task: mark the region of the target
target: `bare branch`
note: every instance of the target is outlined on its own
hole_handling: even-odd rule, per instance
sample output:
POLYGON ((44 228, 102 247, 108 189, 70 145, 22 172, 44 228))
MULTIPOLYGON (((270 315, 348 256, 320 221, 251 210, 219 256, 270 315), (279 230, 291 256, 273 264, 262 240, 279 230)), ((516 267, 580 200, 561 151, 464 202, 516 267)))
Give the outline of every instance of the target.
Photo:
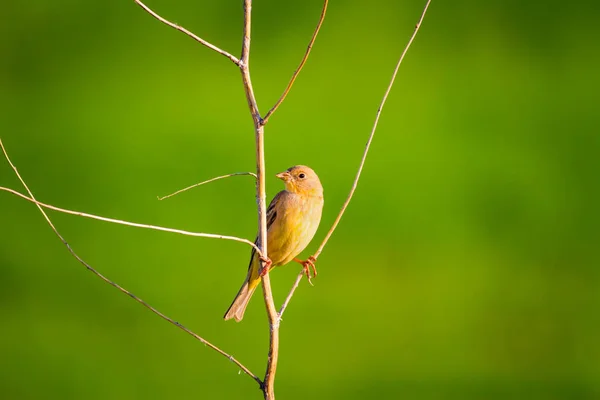
POLYGON ((37 201, 15 166, 10 159, 4 146, 0 138, 0 145, 6 159, 20 181, 28 193, 30 197, 24 195, 11 189, 1 188, 35 203, 45 219, 56 235, 66 247, 73 257, 83 265, 91 272, 104 281, 130 297, 163 319, 181 329, 205 345, 227 358, 241 369, 245 373, 251 377, 262 387, 263 383, 259 378, 240 362, 232 356, 206 340, 181 324, 162 313, 132 293, 106 277, 93 268, 78 255, 64 238, 58 231, 44 210, 45 205, 37 201))
POLYGON ((293 295, 304 275, 304 270, 301 270, 292 287, 289 293, 281 307, 278 313, 279 320, 281 320, 282 316, 290 301, 293 295))
POLYGON ((428 0, 426 4, 419 20, 415 27, 413 33, 403 51, 397 63, 388 86, 377 111, 375 120, 362 157, 359 167, 349 194, 333 224, 326 236, 313 256, 316 260, 320 254, 339 223, 355 192, 370 148, 371 143, 375 134, 381 113, 396 78, 400 66, 415 37, 419 30, 428 8, 431 0, 428 0))
POLYGON ((200 43, 205 46, 228 58, 235 64, 239 66, 241 61, 231 54, 221 49, 207 41, 201 38, 184 28, 178 25, 167 20, 156 13, 147 6, 140 0, 134 0, 138 5, 155 18, 161 22, 187 35, 200 43))
MULTIPOLYGON (((242 43, 241 57, 239 65, 244 89, 249 109, 254 123, 255 133, 257 133, 258 129, 261 125, 261 118, 253 88, 249 68, 249 62, 251 38, 251 16, 252 0, 244 0, 244 31, 242 43)), ((260 172, 257 167, 258 180, 260 184, 260 172)))
POLYGON ((304 55, 299 65, 292 76, 288 84, 283 93, 279 99, 276 103, 267 113, 263 119, 261 123, 265 125, 270 117, 277 109, 285 99, 296 79, 302 69, 308 58, 320 29, 323 23, 326 13, 328 4, 328 0, 325 0, 323 6, 320 18, 311 39, 304 55))
MULTIPOLYGON (((42 203, 37 201, 10 160, 0 140, 0 145, 9 163, 29 194, 29 197, 14 190, 0 187, 3 190, 35 203, 52 229, 75 258, 88 269, 103 280, 131 297, 164 319, 178 327, 229 359, 257 382, 266 400, 274 400, 274 383, 278 358, 280 321, 303 276, 302 271, 297 277, 278 313, 275 307, 268 271, 261 275, 264 299, 266 306, 269 324, 269 348, 267 366, 264 379, 260 379, 230 355, 224 352, 180 324, 161 313, 142 300, 96 271, 76 254, 56 229, 44 210, 46 208, 66 213, 119 224, 195 236, 233 240, 251 245, 264 260, 268 260, 267 244, 264 131, 265 124, 286 98, 308 58, 325 17, 329 0, 325 0, 320 18, 304 55, 298 67, 294 72, 282 95, 265 116, 261 118, 252 85, 249 67, 251 36, 251 16, 252 0, 244 0, 244 25, 241 55, 239 59, 199 37, 182 27, 165 19, 157 14, 139 0, 133 0, 143 9, 161 22, 184 33, 198 42, 226 57, 239 67, 248 104, 254 125, 256 144, 256 173, 238 173, 222 176, 196 184, 159 199, 161 200, 190 189, 216 180, 238 175, 254 175, 257 182, 256 191, 258 210, 259 239, 256 244, 246 239, 230 236, 202 233, 197 233, 112 219, 63 209, 42 203)), ((361 161, 349 194, 333 224, 322 243, 312 257, 317 258, 337 227, 355 192, 378 124, 381 113, 395 80, 400 66, 418 31, 427 11, 431 0, 427 0, 422 14, 408 43, 405 47, 397 63, 388 86, 377 111, 374 123, 363 153, 361 161)))
MULTIPOLYGON (((252 0, 244 0, 244 24, 240 68, 244 88, 249 108, 253 121, 255 133, 257 179, 256 192, 258 213, 259 237, 258 242, 263 254, 263 259, 268 259, 267 238, 266 205, 265 164, 264 129, 252 85, 249 67, 250 59, 251 31, 251 20, 252 0)), ((279 340, 279 320, 273 297, 268 270, 262 275, 263 298, 266 306, 269 324, 269 348, 266 372, 261 389, 266 400, 275 400, 274 387, 274 381, 278 358, 279 340)), ((260 270, 264 268, 264 262, 260 270)))
POLYGON ((186 191, 193 188, 218 180, 236 176, 250 175, 257 179, 257 175, 252 172, 238 172, 216 177, 196 184, 187 187, 170 194, 162 197, 158 197, 158 200, 163 200, 169 198, 186 191))
POLYGON ((251 38, 251 18, 252 4, 252 0, 244 0, 244 7, 243 5, 244 13, 242 47, 241 52, 241 56, 240 60, 242 60, 241 67, 248 67, 249 65, 250 46, 251 38))
POLYGON ((63 213, 117 224, 172 233, 180 234, 188 236, 220 239, 236 241, 250 245, 260 254, 262 254, 256 244, 246 239, 233 236, 214 234, 187 231, 183 230, 151 225, 137 223, 104 217, 95 215, 61 208, 43 203, 38 201, 10 188, 0 187, 0 190, 8 192, 31 202, 42 207, 63 213))

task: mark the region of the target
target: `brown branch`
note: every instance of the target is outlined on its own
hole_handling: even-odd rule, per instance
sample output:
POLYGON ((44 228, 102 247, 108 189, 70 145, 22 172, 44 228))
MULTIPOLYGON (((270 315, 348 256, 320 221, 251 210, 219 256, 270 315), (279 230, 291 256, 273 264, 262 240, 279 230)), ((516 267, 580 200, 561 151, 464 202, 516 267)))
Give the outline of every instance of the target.
POLYGON ((342 207, 331 228, 313 256, 316 260, 321 253, 324 247, 337 227, 356 190, 372 141, 377 128, 380 116, 385 103, 394 83, 400 66, 415 37, 419 30, 428 8, 431 0, 428 0, 426 4, 419 20, 415 27, 413 33, 403 51, 397 63, 388 86, 377 111, 375 120, 369 137, 365 147, 359 167, 349 194, 342 207))
MULTIPOLYGON (((244 24, 241 56, 239 64, 244 88, 255 131, 256 149, 257 183, 256 192, 258 207, 259 243, 264 259, 268 258, 267 239, 266 206, 265 165, 264 140, 264 126, 261 119, 252 85, 249 67, 251 38, 251 20, 252 0, 244 0, 244 24)), ((268 271, 262 277, 263 295, 267 311, 269 324, 269 350, 266 371, 261 388, 265 399, 270 400, 275 400, 274 387, 275 374, 278 360, 279 340, 279 320, 275 306, 268 271)), ((263 262, 261 269, 265 267, 263 262)))
POLYGON ((290 301, 293 295, 304 275, 305 275, 304 270, 301 270, 294 283, 290 291, 280 309, 278 313, 279 320, 281 321, 282 317, 282 316, 290 301))
POLYGON ((265 125, 270 117, 277 109, 285 99, 299 74, 307 60, 312 49, 314 43, 325 18, 326 13, 328 4, 328 0, 325 0, 323 6, 320 18, 304 55, 299 65, 293 74, 288 84, 283 93, 279 99, 276 103, 267 113, 263 119, 261 123, 265 125))
POLYGON ((183 230, 151 225, 130 222, 128 221, 114 219, 95 215, 61 208, 43 203, 38 201, 12 189, 4 187, 0 187, 0 190, 8 192, 31 202, 42 207, 63 213, 112 223, 141 228, 173 233, 196 237, 200 237, 230 240, 247 244, 253 247, 258 253, 262 255, 261 251, 256 244, 246 239, 233 236, 222 235, 205 233, 193 232, 183 230))
POLYGON ((167 20, 156 13, 147 6, 140 0, 134 0, 138 5, 155 18, 161 22, 183 33, 192 38, 203 45, 228 58, 235 64, 239 66, 241 61, 231 54, 221 49, 207 41, 201 38, 184 28, 174 23, 167 20))
POLYGON ((162 313, 140 298, 121 286, 106 277, 93 268, 76 253, 56 228, 44 210, 44 205, 36 200, 33 194, 10 159, 0 138, 0 145, 7 161, 22 184, 28 193, 30 198, 18 192, 8 189, 7 191, 34 202, 49 225, 56 235, 66 247, 73 257, 83 265, 91 272, 102 280, 130 297, 147 308, 152 312, 168 322, 176 326, 204 344, 227 358, 240 368, 245 373, 251 377, 262 387, 263 383, 259 378, 240 362, 231 355, 225 352, 205 339, 195 333, 181 324, 162 313))
MULTIPOLYGON (((234 358, 178 323, 169 318, 126 290, 97 272, 75 253, 70 246, 58 232, 45 212, 45 208, 110 222, 189 235, 233 240, 251 244, 263 258, 267 259, 266 201, 265 178, 264 127, 270 117, 278 108, 287 96, 297 77, 306 62, 324 19, 329 0, 325 0, 321 16, 304 56, 279 100, 266 114, 265 119, 261 118, 252 85, 249 68, 249 63, 251 36, 251 14, 252 0, 244 0, 244 31, 241 55, 240 59, 202 39, 184 28, 165 19, 154 12, 139 0, 133 0, 156 19, 184 33, 200 43, 226 57, 240 68, 244 88, 254 125, 256 144, 257 181, 256 190, 258 209, 259 235, 258 246, 248 240, 229 236, 189 232, 111 219, 62 209, 44 204, 37 201, 10 160, 0 140, 5 156, 31 197, 26 196, 11 189, 0 188, 35 203, 55 233, 75 258, 100 278, 128 295, 164 319, 178 327, 226 357, 236 364, 259 384, 266 400, 275 400, 274 383, 278 357, 280 320, 302 278, 302 272, 297 278, 278 313, 275 307, 268 272, 262 276, 263 292, 268 316, 270 337, 268 359, 265 377, 262 381, 234 358)), ((398 62, 383 98, 377 111, 375 121, 369 137, 355 178, 349 194, 331 228, 313 257, 317 258, 337 227, 356 190, 379 120, 381 113, 394 82, 400 66, 420 27, 430 3, 428 0, 418 23, 398 62)), ((197 186, 228 176, 222 176, 193 186, 197 186)), ((189 189, 187 188, 175 194, 189 189)))
MULTIPOLYGON (((275 377, 278 359, 279 347, 279 319, 275 305, 271 287, 268 270, 262 277, 263 295, 267 311, 269 326, 269 347, 266 371, 263 383, 263 393, 266 400, 275 400, 274 387, 275 377)), ((265 180, 264 141, 264 127, 260 125, 256 128, 257 148, 257 168, 259 179, 258 191, 259 197, 259 220, 260 235, 263 253, 267 254, 266 203, 265 180)))
MULTIPOLYGON (((253 89, 249 67, 249 61, 251 37, 251 15, 252 1, 244 0, 244 30, 240 62, 239 66, 242 77, 242 81, 248 105, 253 121, 256 135, 258 136, 258 130, 261 125, 261 118, 253 89)), ((257 179, 260 186, 261 176, 261 171, 264 172, 264 168, 260 171, 257 167, 257 179)), ((258 191, 256 196, 259 196, 258 191)))
POLYGON ((237 173, 233 173, 213 178, 187 187, 170 194, 162 197, 158 197, 158 200, 163 200, 169 198, 186 191, 199 186, 215 181, 235 176, 241 176, 248 175, 253 176, 257 180, 257 175, 252 172, 241 172, 237 173))

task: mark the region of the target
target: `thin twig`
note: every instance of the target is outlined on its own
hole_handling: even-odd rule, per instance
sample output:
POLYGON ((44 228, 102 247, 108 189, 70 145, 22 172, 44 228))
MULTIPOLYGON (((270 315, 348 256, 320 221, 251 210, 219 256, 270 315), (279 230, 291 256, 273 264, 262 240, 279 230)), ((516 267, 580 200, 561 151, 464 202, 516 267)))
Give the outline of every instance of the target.
POLYGON ((328 0, 325 0, 323 6, 320 18, 310 41, 308 45, 305 53, 299 65, 293 74, 288 84, 283 93, 279 99, 276 103, 267 113, 260 124, 265 125, 270 117, 277 109, 285 99, 299 74, 307 60, 312 49, 314 43, 325 18, 326 13, 328 4, 328 0))
POLYGON ((44 205, 36 200, 32 192, 21 176, 16 167, 10 159, 0 138, 0 145, 7 161, 22 184, 28 193, 30 197, 25 196, 18 192, 9 189, 9 191, 35 203, 45 219, 56 235, 66 247, 73 257, 83 265, 91 272, 104 281, 130 297, 163 319, 181 329, 205 345, 227 358, 241 369, 245 373, 251 377, 262 387, 263 383, 258 377, 231 355, 225 352, 181 324, 162 313, 147 303, 143 300, 124 288, 106 277, 93 268, 78 255, 64 238, 58 231, 44 210, 44 205))
POLYGON ((140 0, 134 0, 138 5, 155 18, 161 22, 187 35, 200 43, 205 46, 230 59, 233 63, 239 66, 241 61, 231 54, 221 49, 207 41, 201 38, 184 28, 174 23, 167 20, 156 13, 147 6, 140 0))
POLYGON ((43 203, 38 201, 10 188, 0 187, 0 190, 8 192, 20 197, 42 207, 63 213, 112 223, 135 227, 179 234, 188 236, 220 239, 236 241, 247 244, 253 247, 258 253, 262 255, 262 253, 256 244, 246 239, 233 236, 194 232, 158 226, 143 224, 103 217, 95 215, 61 208, 43 203))
POLYGON ((290 291, 280 309, 278 313, 278 316, 281 321, 282 316, 290 301, 293 295, 304 275, 304 270, 301 270, 294 283, 290 291))
POLYGON ((257 176, 254 172, 238 172, 216 177, 184 188, 177 191, 168 195, 162 197, 158 197, 158 200, 163 200, 169 198, 186 191, 193 188, 209 183, 214 181, 231 177, 235 176, 239 176, 248 175, 253 176, 256 180, 257 176))
POLYGON ((315 259, 319 256, 329 239, 338 225, 355 192, 370 148, 371 143, 375 134, 381 113, 396 78, 400 66, 417 33, 419 30, 428 8, 431 0, 428 0, 426 4, 419 20, 415 27, 413 33, 403 51, 397 63, 388 86, 377 111, 375 120, 370 135, 366 144, 360 164, 352 186, 350 192, 332 226, 317 250, 313 255, 315 259))

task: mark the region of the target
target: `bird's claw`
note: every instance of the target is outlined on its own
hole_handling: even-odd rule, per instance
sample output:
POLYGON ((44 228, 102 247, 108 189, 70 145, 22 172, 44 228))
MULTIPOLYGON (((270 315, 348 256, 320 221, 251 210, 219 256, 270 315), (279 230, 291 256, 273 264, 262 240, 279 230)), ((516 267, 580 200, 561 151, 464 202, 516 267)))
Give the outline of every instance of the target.
POLYGON ((267 274, 267 273, 271 268, 272 264, 272 260, 271 259, 260 256, 259 255, 259 259, 264 263, 261 269, 260 270, 259 276, 261 277, 267 274))
POLYGON ((317 272, 315 264, 316 263, 316 259, 312 256, 311 256, 306 260, 304 261, 297 259, 294 260, 298 262, 303 265, 303 272, 307 277, 309 284, 313 285, 311 279, 317 276, 317 272), (311 268, 313 273, 311 276, 311 268))

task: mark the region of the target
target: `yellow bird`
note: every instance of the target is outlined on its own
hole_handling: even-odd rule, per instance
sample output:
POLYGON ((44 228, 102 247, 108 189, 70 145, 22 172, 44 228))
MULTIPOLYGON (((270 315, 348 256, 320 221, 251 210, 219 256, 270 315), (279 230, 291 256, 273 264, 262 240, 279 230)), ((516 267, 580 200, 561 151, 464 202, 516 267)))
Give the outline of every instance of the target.
MULTIPOLYGON (((295 258, 299 253, 305 249, 314 236, 320 223, 323 205, 323 188, 317 175, 312 169, 306 166, 298 165, 276 175, 280 179, 284 180, 286 188, 274 197, 267 209, 267 253, 271 263, 265 265, 267 269, 286 264, 292 260, 302 263, 309 278, 311 274, 307 267, 311 265, 316 276, 316 271, 312 257, 305 261, 301 261, 295 258)), ((238 322, 242 320, 246 308, 254 292, 261 280, 261 259, 253 248, 251 255, 248 271, 246 279, 224 317, 225 321, 233 318, 238 322)))

